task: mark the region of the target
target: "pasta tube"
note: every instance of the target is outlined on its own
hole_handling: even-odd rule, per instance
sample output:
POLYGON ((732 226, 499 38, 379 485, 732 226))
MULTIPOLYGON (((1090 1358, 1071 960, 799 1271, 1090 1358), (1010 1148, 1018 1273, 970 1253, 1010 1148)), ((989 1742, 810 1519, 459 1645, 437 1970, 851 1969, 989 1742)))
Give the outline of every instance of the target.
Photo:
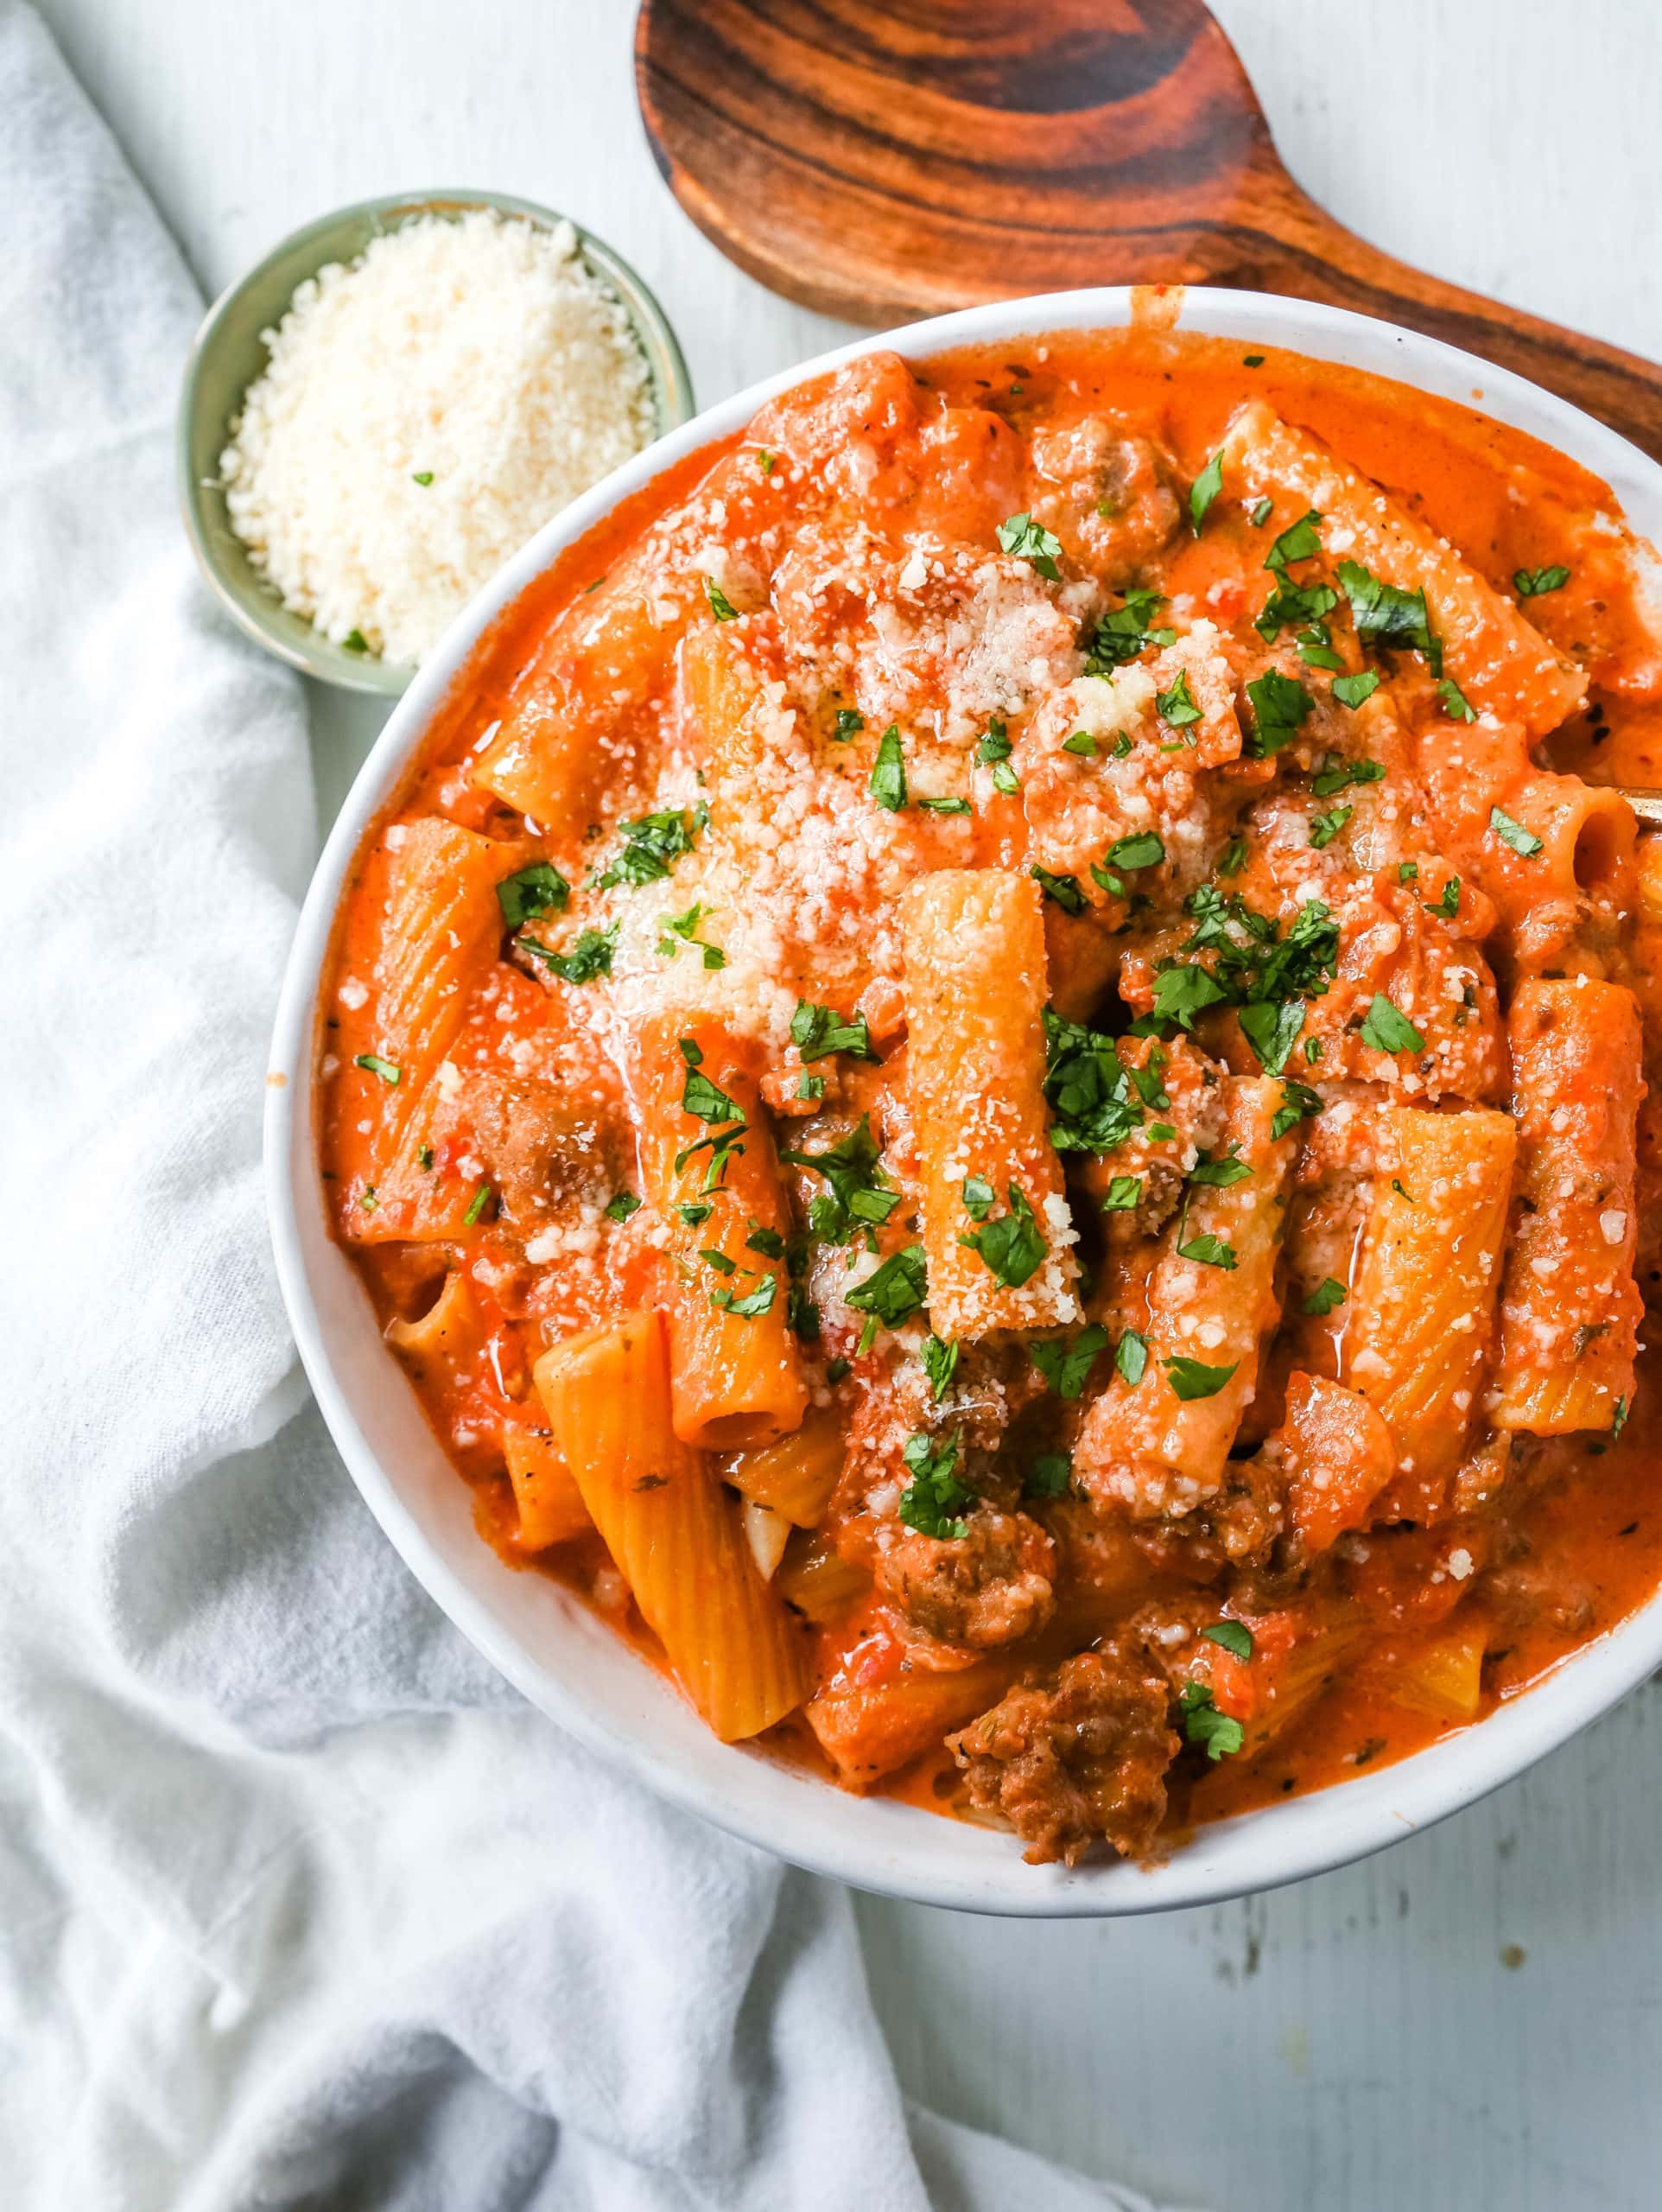
POLYGON ((742 1528, 739 1506, 702 1457, 682 1443, 671 1423, 668 1349, 662 1316, 649 1311, 568 1340, 542 1356, 534 1370, 536 1385, 584 1503, 682 1686, 714 1732, 726 1742, 749 1738, 775 1724, 801 1703, 809 1685, 803 1634, 758 1570, 742 1528))

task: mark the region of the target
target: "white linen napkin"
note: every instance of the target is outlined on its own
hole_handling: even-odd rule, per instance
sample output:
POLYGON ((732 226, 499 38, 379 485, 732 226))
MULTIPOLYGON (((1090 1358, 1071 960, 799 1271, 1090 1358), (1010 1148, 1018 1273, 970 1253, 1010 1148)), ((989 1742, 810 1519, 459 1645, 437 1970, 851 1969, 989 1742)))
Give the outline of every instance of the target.
POLYGON ((0 1275, 7 1434, 0 1498, 0 2167, 6 2204, 95 2212, 224 2212, 251 2206, 634 2212, 1133 2207, 1134 2200, 903 2106, 867 1999, 847 1897, 662 1805, 529 1710, 436 1613, 368 1518, 304 1396, 267 1256, 257 1169, 263 1066, 272 1002, 314 839, 301 700, 295 679, 233 633, 195 576, 174 507, 171 411, 200 302, 179 257, 29 7, 0 0, 0 732, 5 756, 0 838, 0 1139, 8 1262, 0 1275))

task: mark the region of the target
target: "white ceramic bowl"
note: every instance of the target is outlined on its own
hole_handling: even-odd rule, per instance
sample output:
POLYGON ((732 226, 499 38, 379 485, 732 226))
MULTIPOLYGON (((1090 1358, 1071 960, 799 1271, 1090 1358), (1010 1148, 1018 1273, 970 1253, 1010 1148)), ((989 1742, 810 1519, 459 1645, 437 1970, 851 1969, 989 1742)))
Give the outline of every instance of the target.
MULTIPOLYGON (((1550 1678, 1478 1726, 1389 1768, 1202 1830, 1163 1866, 1028 1867, 1012 1836, 885 1800, 856 1798, 756 1751, 720 1745, 681 1699, 580 1604, 543 1577, 510 1571, 473 1531, 468 1493, 433 1438, 346 1257, 329 1239, 314 1149, 311 1068, 320 973, 343 882, 364 832, 397 785, 455 671, 489 620, 614 504, 689 452, 742 426, 761 403, 803 378, 881 346, 920 358, 952 345, 1127 322, 1132 295, 1120 289, 1085 290, 983 306, 862 340, 714 406, 642 454, 547 525, 474 601, 410 685, 358 777, 328 840, 302 912, 276 1017, 265 1129, 268 1198, 279 1275, 303 1362, 332 1433, 365 1499, 409 1566, 450 1618, 525 1695, 559 1724, 680 1804, 792 1861, 868 1889, 939 1905, 1022 1916, 1115 1916, 1202 1904, 1287 1882, 1364 1856, 1475 1801, 1559 1745, 1662 1664, 1662 1598, 1559 1667, 1550 1678)), ((1662 468, 1569 404, 1462 352, 1388 324, 1293 299, 1196 289, 1184 300, 1179 328, 1297 351, 1392 378, 1484 410, 1564 451, 1604 478, 1640 533, 1662 540, 1662 468)))

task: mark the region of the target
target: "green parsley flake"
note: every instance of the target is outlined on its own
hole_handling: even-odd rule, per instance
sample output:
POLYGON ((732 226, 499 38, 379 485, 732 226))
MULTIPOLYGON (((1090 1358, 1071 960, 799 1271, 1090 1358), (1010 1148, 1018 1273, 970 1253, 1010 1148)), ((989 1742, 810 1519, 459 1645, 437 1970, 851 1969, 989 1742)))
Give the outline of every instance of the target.
POLYGON ((1274 539, 1263 566, 1274 572, 1284 572, 1288 566, 1317 556, 1322 550, 1317 528, 1323 518, 1317 511, 1310 510, 1274 539))
POLYGON ((360 629, 353 627, 342 641, 343 649, 350 652, 360 654, 368 652, 371 649, 360 629))
POLYGON ((1338 565, 1338 579, 1348 599, 1358 638, 1365 644, 1411 647, 1423 653, 1434 677, 1442 675, 1442 645, 1432 632, 1423 588, 1411 594, 1376 579, 1363 565, 1346 560, 1338 565))
POLYGON ((1301 1310, 1307 1315, 1318 1318, 1326 1316, 1345 1302, 1348 1294, 1346 1287, 1335 1278, 1328 1277, 1304 1299, 1301 1310))
POLYGON ((1457 914, 1461 894, 1461 880, 1456 875, 1449 879, 1444 883, 1440 898, 1434 906, 1426 901, 1428 910, 1446 919, 1453 919, 1457 914))
POLYGON ((726 1287, 709 1293, 709 1304, 714 1307, 743 1319, 760 1318, 771 1310, 777 1292, 777 1276, 771 1273, 762 1275, 756 1289, 740 1297, 726 1287))
POLYGON ((1146 1370, 1149 1350, 1148 1339, 1135 1329, 1127 1329, 1121 1336, 1116 1347, 1114 1363, 1117 1372, 1129 1387, 1135 1387, 1140 1382, 1146 1370))
MULTIPOLYGON (((1271 1127, 1272 1141, 1278 1141, 1291 1132, 1301 1121, 1318 1116, 1324 1110, 1323 1102, 1316 1091, 1292 1079, 1288 1079, 1284 1085, 1283 1102, 1272 1116, 1271 1127)), ((1320 1058, 1318 1043, 1314 1054, 1306 1047, 1307 1058, 1320 1058)))
POLYGON ((986 1178, 972 1175, 965 1179, 961 1191, 962 1204, 970 1218, 978 1223, 985 1219, 997 1195, 993 1185, 986 1178))
POLYGON ((923 810, 941 816, 967 817, 973 812, 967 799, 956 796, 921 797, 917 803, 923 810))
POLYGON ((841 1052, 867 1061, 876 1062, 879 1057, 871 1042, 866 1018, 863 1013, 847 1019, 828 1007, 800 999, 790 1025, 790 1036, 804 1064, 841 1052))
POLYGON ((1109 1344, 1108 1331, 1099 1324, 1086 1328, 1069 1344, 1061 1338, 1031 1341, 1028 1347, 1031 1361, 1050 1390, 1066 1401, 1080 1399, 1095 1359, 1109 1344))
POLYGON ((1222 489, 1224 454, 1221 449, 1213 455, 1191 486, 1189 503, 1192 531, 1195 536, 1199 537, 1204 516, 1222 489))
POLYGON ((374 1075, 389 1086, 396 1086, 401 1079, 401 1070, 398 1065, 379 1056, 372 1054, 355 1055, 354 1065, 374 1075))
POLYGON ((1175 629, 1152 626, 1152 616, 1164 602, 1162 594, 1142 587, 1127 589, 1122 606, 1100 620, 1088 652, 1085 675, 1108 678, 1117 668, 1136 660, 1148 646, 1168 647, 1177 640, 1175 629))
POLYGON ((939 1541, 958 1541, 967 1534, 967 1523, 956 1516, 974 1501, 974 1493, 955 1478, 960 1446, 955 1432, 938 1440, 923 1433, 912 1434, 903 1449, 903 1461, 913 1478, 901 1496, 898 1510, 901 1522, 922 1534, 939 1541))
POLYGON ((1157 710, 1161 719, 1170 728, 1183 729, 1202 719, 1202 710, 1195 702, 1189 687, 1189 674, 1186 669, 1180 671, 1175 683, 1170 689, 1156 695, 1157 710))
POLYGON ((880 1224, 900 1195, 891 1192, 879 1164, 879 1149, 869 1127, 869 1116, 863 1115, 858 1126, 834 1146, 821 1153, 785 1151, 780 1155, 786 1164, 804 1167, 822 1178, 828 1185, 828 1193, 814 1198, 809 1207, 809 1225, 815 1234, 833 1243, 844 1241, 853 1221, 874 1216, 880 1224), (878 1204, 885 1199, 891 1202, 884 1212, 877 1212, 878 1204))
POLYGON ((861 1339, 861 1351, 869 1350, 879 1323, 895 1330, 924 1307, 927 1301, 927 1273, 924 1247, 918 1243, 894 1253, 863 1283, 846 1294, 844 1302, 854 1310, 865 1313, 869 1318, 861 1339))
POLYGON ((640 1209, 643 1201, 629 1190, 620 1190, 609 1200, 604 1210, 606 1217, 615 1223, 622 1224, 640 1209))
POLYGON ((1201 1630, 1201 1636, 1242 1661, 1249 1661, 1253 1654, 1253 1639, 1250 1629, 1242 1622, 1224 1618, 1201 1630))
POLYGON ((1318 797, 1332 796, 1353 785, 1374 784, 1384 779, 1387 770, 1383 763, 1367 759, 1347 762, 1329 752, 1324 758, 1323 766, 1312 779, 1312 791, 1318 797))
POLYGON ((738 612, 714 578, 707 575, 703 580, 707 601, 717 621, 726 621, 735 619, 738 612))
POLYGON ((1253 1171, 1248 1163, 1234 1156, 1233 1153, 1215 1160, 1202 1158, 1190 1172, 1189 1179, 1194 1185, 1208 1187, 1227 1188, 1251 1176, 1253 1171))
POLYGON ((901 811, 908 804, 908 789, 902 745, 898 726, 891 723, 881 736, 868 787, 878 805, 888 811, 901 811))
POLYGON ((1024 512, 1012 516, 998 526, 997 536, 999 547, 1009 556, 1027 560, 1037 573, 1050 581, 1061 580, 1057 562, 1063 550, 1058 538, 1034 521, 1031 514, 1024 512))
POLYGON ((1253 526, 1261 528, 1269 519, 1273 511, 1273 499, 1267 496, 1259 499, 1251 509, 1249 518, 1253 526))
POLYGON ((413 473, 412 479, 416 484, 424 487, 431 486, 435 480, 435 473, 429 469, 413 473))
POLYGON ((1214 1266, 1225 1270, 1233 1270, 1238 1266, 1238 1255, 1231 1246, 1213 1233, 1201 1234, 1177 1247, 1177 1255, 1199 1264, 1214 1266))
POLYGON ((1245 1738, 1241 1723, 1218 1710, 1210 1687, 1192 1681, 1183 1684, 1180 1698, 1180 1709, 1186 1740, 1204 1749, 1210 1762, 1240 1752, 1245 1738))
POLYGON ((481 1183, 475 1192, 463 1217, 463 1225, 468 1228, 478 1224, 492 1196, 492 1185, 486 1181, 481 1183))
POLYGON ((1072 1476, 1072 1460, 1064 1453, 1053 1452, 1038 1455, 1024 1476, 1023 1487, 1025 1497, 1041 1499, 1056 1499, 1066 1495, 1072 1476))
POLYGON ((849 741, 862 732, 865 727, 865 719, 860 712, 850 709, 837 709, 833 733, 834 741, 840 742, 849 741))
POLYGON ((1045 895, 1063 908, 1065 912, 1076 917, 1084 912, 1088 903, 1076 879, 1071 875, 1058 875, 1035 864, 1029 868, 1030 875, 1039 882, 1045 895))
POLYGON ((1530 598, 1557 590, 1569 582, 1571 572, 1567 567, 1555 565, 1531 570, 1521 569, 1514 572, 1513 581, 1520 597, 1530 598))
POLYGON ((516 941, 526 951, 569 984, 580 985, 609 975, 621 925, 614 923, 606 930, 585 929, 575 938, 568 953, 558 953, 535 939, 523 936, 516 941))
POLYGON ((1080 728, 1063 741, 1061 750, 1078 757, 1094 758, 1098 752, 1097 739, 1089 732, 1080 728))
POLYGON ((1314 699, 1304 684, 1273 668, 1246 686, 1254 720, 1251 749, 1254 758, 1270 758, 1291 742, 1313 709, 1314 699))
POLYGON ((1107 858, 1113 866, 1129 870, 1135 870, 1158 864, 1165 858, 1165 850, 1162 838, 1158 833, 1145 832, 1121 837, 1109 849, 1107 858))
POLYGON ((516 929, 527 920, 548 912, 562 912, 568 903, 570 887, 566 878, 546 861, 533 863, 498 884, 495 893, 508 927, 516 929))
POLYGON ((1437 684, 1437 696, 1442 703, 1446 715, 1468 723, 1474 723, 1478 717, 1453 677, 1444 677, 1437 684))
POLYGON ((1544 849, 1543 840, 1496 805, 1492 807, 1489 818, 1489 827, 1500 840, 1522 857, 1533 858, 1544 849))
POLYGON ((598 880, 601 887, 638 887, 669 877, 674 861, 694 849, 693 822, 684 810, 668 810, 619 823, 623 847, 598 880))
POLYGON ((1309 841, 1311 847, 1318 850, 1326 849, 1340 834, 1353 817, 1354 807, 1345 805, 1312 817, 1310 824, 1309 841))
POLYGON ((1425 1039, 1410 1020, 1386 996, 1375 993, 1361 1028, 1361 1041, 1373 1049, 1388 1053, 1424 1050, 1425 1039))
POLYGON ((1183 1356, 1164 1360, 1164 1369, 1174 1393, 1183 1402, 1208 1399, 1218 1395, 1234 1377, 1240 1363, 1234 1362, 1226 1367, 1210 1366, 1183 1356))
POLYGON ((1047 1256, 1048 1247, 1025 1195, 1012 1183, 1007 1186, 1009 1213, 998 1219, 988 1219, 973 1234, 961 1234, 959 1243, 976 1251, 994 1276, 1005 1287, 1019 1288, 1030 1280, 1047 1256))
POLYGON ((1101 1211, 1104 1212, 1133 1211, 1142 1200, 1143 1178, 1132 1175, 1116 1175, 1110 1179, 1107 1190, 1101 1203, 1101 1211))
POLYGON ((931 1333, 924 1341, 920 1356, 936 1402, 939 1403, 946 1395, 959 1362, 961 1347, 956 1342, 948 1344, 931 1333))
POLYGON ((1342 705, 1354 709, 1362 705, 1379 687, 1381 678, 1375 671, 1365 671, 1360 673, 1336 677, 1331 688, 1333 695, 1342 705))

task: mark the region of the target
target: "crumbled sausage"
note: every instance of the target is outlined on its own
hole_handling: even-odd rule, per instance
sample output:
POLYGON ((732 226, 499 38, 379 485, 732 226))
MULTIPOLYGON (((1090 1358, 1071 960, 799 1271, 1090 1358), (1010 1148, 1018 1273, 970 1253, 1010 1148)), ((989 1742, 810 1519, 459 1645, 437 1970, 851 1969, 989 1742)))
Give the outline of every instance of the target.
POLYGON ((1014 1688, 993 1708, 948 1740, 978 1808, 1001 1812, 1025 1843, 1029 1863, 1078 1862, 1097 1840, 1106 1840, 1124 1857, 1142 1857, 1151 1847, 1165 1808, 1164 1774, 1179 1747, 1168 1719, 1170 1692, 1164 1675, 1145 1655, 1131 1645, 1111 1643, 1068 1660, 1054 1674, 1014 1688))
POLYGON ((1026 1515, 983 1505, 968 1513, 962 1537, 938 1539, 908 1528, 878 1554, 879 1586, 900 1611, 903 1629, 935 1643, 977 1651, 1001 1647, 1044 1627, 1054 1609, 1055 1546, 1049 1535, 1026 1515))

